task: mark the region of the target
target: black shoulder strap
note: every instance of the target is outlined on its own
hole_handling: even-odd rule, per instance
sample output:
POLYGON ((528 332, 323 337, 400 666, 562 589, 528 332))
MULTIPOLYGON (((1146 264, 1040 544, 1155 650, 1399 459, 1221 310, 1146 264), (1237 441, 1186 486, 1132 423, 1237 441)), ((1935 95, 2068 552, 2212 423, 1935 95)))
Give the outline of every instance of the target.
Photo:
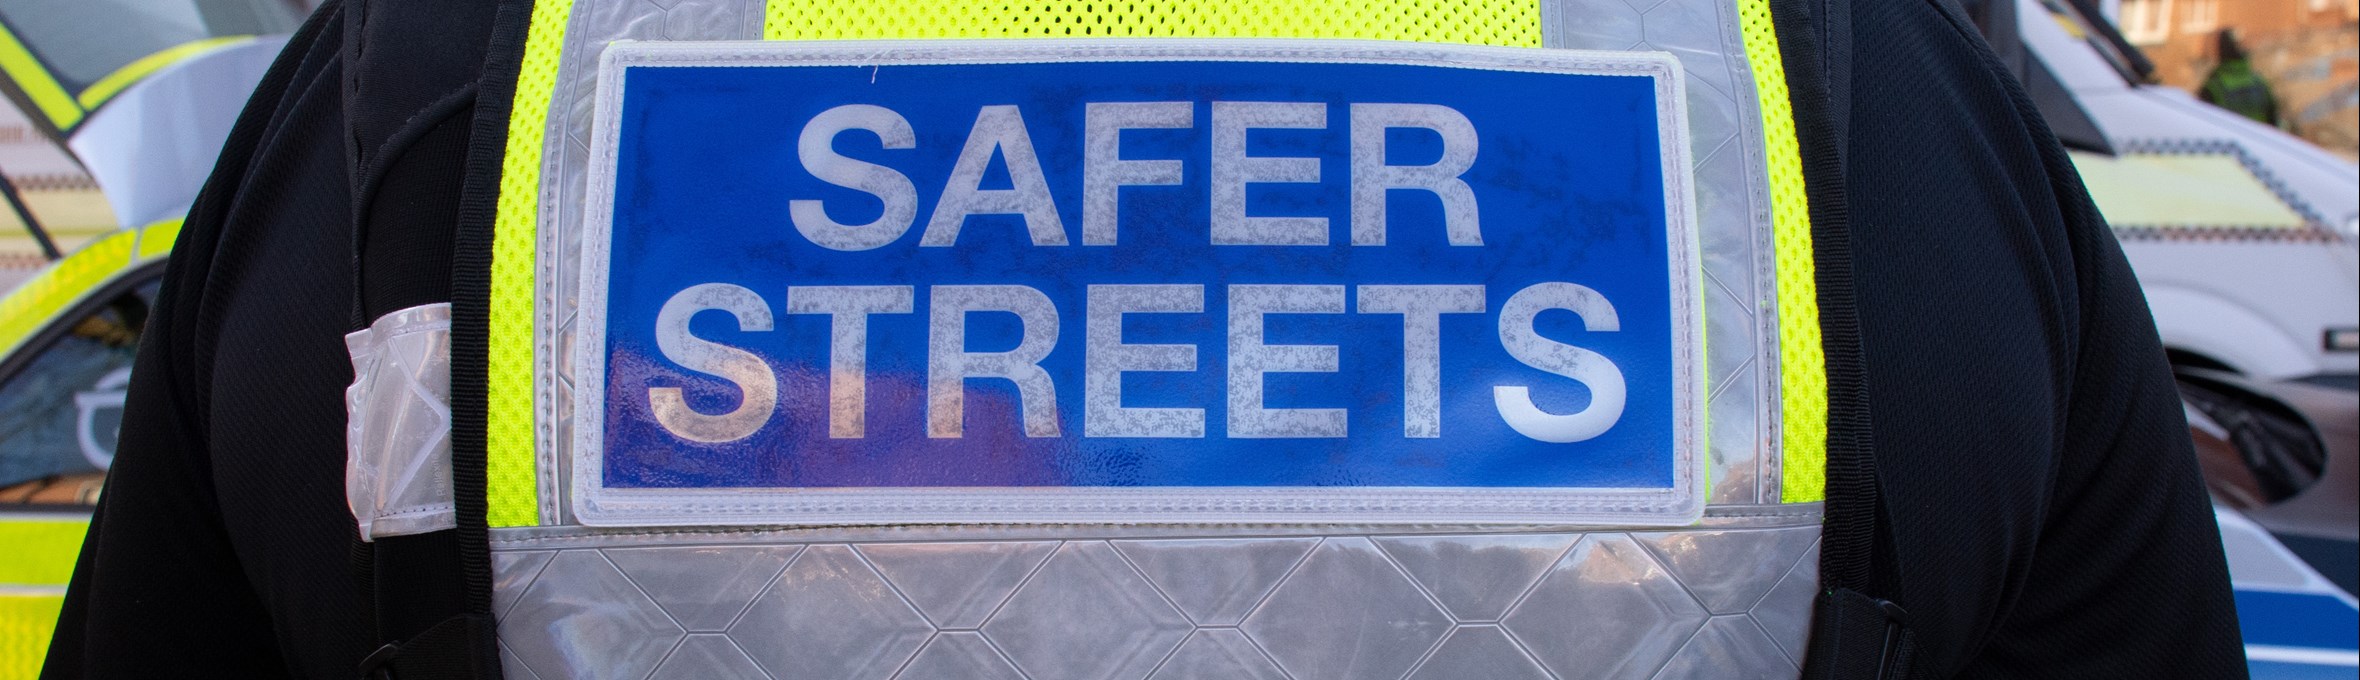
MULTIPOLYGON (((346 5, 350 47, 379 42, 380 54, 346 63, 347 68, 400 73, 413 60, 448 60, 454 57, 448 36, 409 35, 428 27, 398 20, 392 13, 490 14, 490 30, 480 60, 461 50, 465 68, 481 65, 473 80, 435 89, 377 143, 367 134, 355 146, 354 303, 356 326, 386 311, 424 302, 391 298, 387 289, 432 288, 452 303, 451 442, 457 528, 418 535, 387 537, 363 545, 361 557, 374 593, 379 649, 364 660, 356 674, 370 679, 501 678, 496 646, 486 514, 484 426, 490 260, 493 222, 512 96, 532 4, 531 0, 502 0, 489 13, 482 4, 458 9, 357 1, 346 5), (406 36, 413 55, 396 46, 406 36)), ((371 91, 364 74, 349 74, 348 110, 358 117, 383 104, 384 90, 371 91)))
POLYGON ((1790 93, 1809 202, 1828 396, 1826 517, 1821 560, 1821 586, 1803 675, 1809 679, 1882 680, 1908 678, 1914 640, 1900 607, 1876 594, 1880 590, 1874 557, 1880 542, 1883 509, 1871 434, 1866 361, 1853 285, 1850 220, 1844 170, 1850 96, 1850 15, 1848 0, 1772 0, 1773 16, 1790 93))

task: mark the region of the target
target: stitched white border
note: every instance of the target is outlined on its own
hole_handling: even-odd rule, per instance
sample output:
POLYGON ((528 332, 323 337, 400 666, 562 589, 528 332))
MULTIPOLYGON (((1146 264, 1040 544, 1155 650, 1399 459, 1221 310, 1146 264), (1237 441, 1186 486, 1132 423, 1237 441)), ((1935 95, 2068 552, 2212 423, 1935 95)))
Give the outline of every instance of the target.
POLYGON ((615 43, 602 54, 596 94, 581 246, 580 323, 574 360, 578 382, 571 475, 572 505, 579 522, 592 526, 821 525, 955 523, 1161 523, 1184 522, 1518 523, 1674 526, 1694 524, 1706 505, 1705 396, 1701 259, 1683 70, 1670 54, 1528 49, 1347 40, 993 40, 615 43), (1211 60, 1249 62, 1357 63, 1654 78, 1663 169, 1674 339, 1675 481, 1664 489, 1399 487, 955 487, 808 489, 608 489, 601 486, 605 405, 605 311, 622 79, 630 68, 677 66, 771 67, 1211 60))

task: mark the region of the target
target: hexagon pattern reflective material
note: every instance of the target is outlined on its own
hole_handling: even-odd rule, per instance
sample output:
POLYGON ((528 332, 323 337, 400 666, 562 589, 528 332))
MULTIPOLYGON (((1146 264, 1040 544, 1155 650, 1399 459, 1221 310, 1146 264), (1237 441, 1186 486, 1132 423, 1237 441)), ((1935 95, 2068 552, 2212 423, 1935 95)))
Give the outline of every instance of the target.
POLYGON ((1236 535, 1242 528, 1038 528, 1015 539, 948 529, 886 528, 747 534, 500 530, 494 536, 502 654, 511 678, 1002 678, 1031 680, 1174 679, 1680 678, 1795 677, 1817 577, 1817 514, 1813 512, 1775 521, 1707 521, 1706 528, 1673 532, 1484 532, 1429 534, 1236 535))

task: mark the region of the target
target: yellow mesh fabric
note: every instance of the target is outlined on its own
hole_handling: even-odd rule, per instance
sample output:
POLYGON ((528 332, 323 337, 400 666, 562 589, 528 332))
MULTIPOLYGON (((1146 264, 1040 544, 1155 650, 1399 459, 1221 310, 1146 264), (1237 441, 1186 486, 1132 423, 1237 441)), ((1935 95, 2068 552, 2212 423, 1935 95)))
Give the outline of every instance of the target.
POLYGON ((486 431, 488 525, 495 527, 526 526, 539 524, 534 432, 535 394, 533 337, 538 203, 546 122, 557 76, 564 33, 573 0, 540 0, 535 4, 517 81, 507 135, 495 221, 490 296, 486 431))
POLYGON ((1110 2, 974 0, 888 0, 849 2, 842 0, 770 0, 765 18, 764 37, 780 40, 919 38, 1234 37, 1348 38, 1532 47, 1541 45, 1539 0, 1137 0, 1110 2))
POLYGON ((1768 0, 1737 0, 1748 62, 1754 75, 1764 134, 1773 222, 1782 404, 1782 503, 1812 502, 1824 499, 1827 401, 1824 360, 1816 301, 1815 268, 1807 201, 1792 110, 1768 0))

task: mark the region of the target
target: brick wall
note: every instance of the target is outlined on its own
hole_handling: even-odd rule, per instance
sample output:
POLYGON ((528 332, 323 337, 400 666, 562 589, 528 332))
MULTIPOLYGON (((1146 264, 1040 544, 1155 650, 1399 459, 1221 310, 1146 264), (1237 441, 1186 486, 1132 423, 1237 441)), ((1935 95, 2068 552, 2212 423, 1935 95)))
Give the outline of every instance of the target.
POLYGON ((2280 102, 2281 127, 2350 159, 2360 152, 2360 0, 2123 0, 2118 15, 2126 32, 2155 63, 2158 82, 2193 92, 2218 61, 2215 35, 2222 29, 2234 29, 2257 71, 2270 82, 2280 102))

